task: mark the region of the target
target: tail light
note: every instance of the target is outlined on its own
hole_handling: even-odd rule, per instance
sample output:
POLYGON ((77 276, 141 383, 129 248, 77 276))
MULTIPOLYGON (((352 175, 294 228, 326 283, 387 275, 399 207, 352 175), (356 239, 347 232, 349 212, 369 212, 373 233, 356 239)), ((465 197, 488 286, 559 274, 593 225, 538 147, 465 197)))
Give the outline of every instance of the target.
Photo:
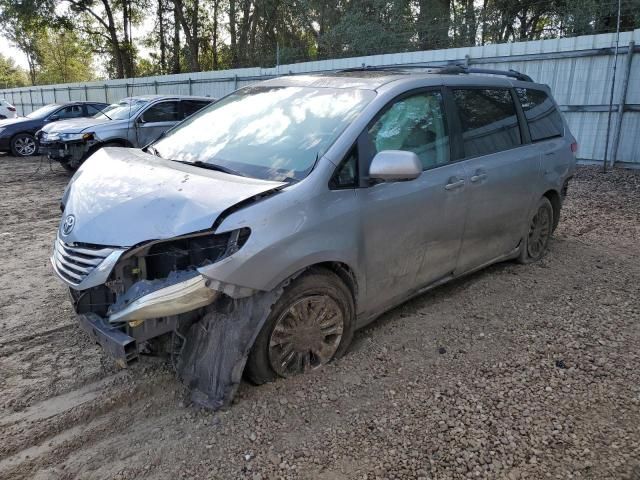
POLYGON ((570 147, 571 148, 571 152, 575 154, 578 150, 578 144, 577 142, 573 142, 570 147))
POLYGON ((8 106, 7 109, 12 112, 15 112, 16 110, 16 108, 12 106, 8 106))

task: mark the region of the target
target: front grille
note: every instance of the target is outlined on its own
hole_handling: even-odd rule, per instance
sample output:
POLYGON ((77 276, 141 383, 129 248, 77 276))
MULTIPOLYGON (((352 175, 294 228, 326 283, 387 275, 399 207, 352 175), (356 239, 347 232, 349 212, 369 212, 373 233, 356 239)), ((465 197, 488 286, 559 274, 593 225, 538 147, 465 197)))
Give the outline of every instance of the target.
POLYGON ((55 242, 53 257, 56 269, 61 276, 70 283, 74 285, 78 285, 108 256, 114 251, 114 249, 94 246, 84 246, 80 247, 68 245, 58 238, 55 242))

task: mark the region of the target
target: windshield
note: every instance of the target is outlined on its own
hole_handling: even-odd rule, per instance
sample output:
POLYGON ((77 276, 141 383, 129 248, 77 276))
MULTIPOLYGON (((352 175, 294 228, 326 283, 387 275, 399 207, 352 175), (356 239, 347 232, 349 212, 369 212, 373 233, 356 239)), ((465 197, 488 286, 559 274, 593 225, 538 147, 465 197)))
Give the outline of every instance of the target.
POLYGON ((149 102, 146 100, 133 100, 131 101, 121 101, 116 104, 112 104, 105 108, 100 112, 94 115, 93 118, 98 119, 107 119, 115 120, 128 119, 145 105, 149 102))
POLYGON ((39 119, 44 118, 57 109, 60 108, 60 105, 54 104, 50 104, 42 107, 26 115, 26 117, 34 119, 39 119))
POLYGON ((221 166, 247 176, 271 180, 302 179, 310 172, 317 160, 375 96, 375 92, 367 90, 295 87, 268 87, 259 86, 245 88, 230 95, 197 113, 169 132, 152 146, 159 156, 167 159, 190 162, 202 162, 221 166))

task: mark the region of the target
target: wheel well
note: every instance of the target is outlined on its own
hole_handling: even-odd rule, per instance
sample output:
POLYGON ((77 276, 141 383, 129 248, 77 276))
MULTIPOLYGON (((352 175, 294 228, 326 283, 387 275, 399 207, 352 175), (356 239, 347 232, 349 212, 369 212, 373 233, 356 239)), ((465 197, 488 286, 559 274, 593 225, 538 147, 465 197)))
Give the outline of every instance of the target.
POLYGON ((346 284, 350 291, 354 300, 354 304, 357 300, 358 288, 356 277, 352 269, 347 264, 340 262, 324 262, 312 265, 307 268, 321 268, 329 270, 333 272, 346 284))
POLYGON ((561 200, 560 196, 558 192, 554 190, 548 190, 544 195, 550 202, 552 206, 553 210, 553 230, 555 230, 559 222, 560 216, 561 204, 561 200))

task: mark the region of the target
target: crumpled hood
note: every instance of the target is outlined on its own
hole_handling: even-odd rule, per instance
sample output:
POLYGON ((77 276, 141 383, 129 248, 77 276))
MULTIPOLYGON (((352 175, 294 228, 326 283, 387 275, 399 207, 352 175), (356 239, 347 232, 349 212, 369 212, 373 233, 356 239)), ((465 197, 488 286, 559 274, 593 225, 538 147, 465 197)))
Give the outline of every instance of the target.
POLYGON ((76 118, 78 119, 62 120, 49 123, 42 128, 42 131, 48 134, 57 133, 81 133, 87 129, 96 127, 111 120, 105 119, 83 118, 76 118))
POLYGON ((105 148, 98 151, 83 164, 71 181, 63 197, 65 208, 61 222, 61 227, 69 215, 74 215, 73 228, 66 236, 60 227, 60 238, 67 243, 75 242, 109 246, 129 247, 148 240, 169 238, 211 228, 220 213, 239 202, 286 185, 285 183, 246 178, 178 163, 147 154, 138 149, 120 148, 105 148))

